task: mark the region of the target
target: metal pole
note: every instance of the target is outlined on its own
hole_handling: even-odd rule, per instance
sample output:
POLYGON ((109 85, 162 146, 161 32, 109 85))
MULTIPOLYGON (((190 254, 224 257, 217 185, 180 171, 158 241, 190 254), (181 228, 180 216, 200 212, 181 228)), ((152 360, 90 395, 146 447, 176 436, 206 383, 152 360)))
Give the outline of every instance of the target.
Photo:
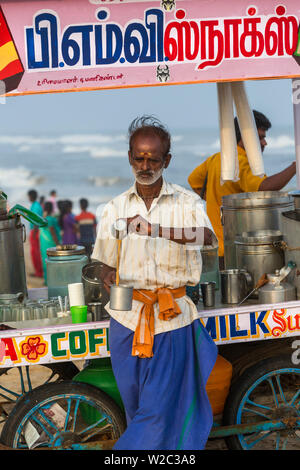
POLYGON ((208 438, 218 438, 235 435, 252 433, 276 431, 298 429, 300 425, 300 420, 296 416, 291 418, 283 418, 276 420, 264 421, 256 423, 236 424, 231 425, 227 426, 222 426, 213 428, 208 438))

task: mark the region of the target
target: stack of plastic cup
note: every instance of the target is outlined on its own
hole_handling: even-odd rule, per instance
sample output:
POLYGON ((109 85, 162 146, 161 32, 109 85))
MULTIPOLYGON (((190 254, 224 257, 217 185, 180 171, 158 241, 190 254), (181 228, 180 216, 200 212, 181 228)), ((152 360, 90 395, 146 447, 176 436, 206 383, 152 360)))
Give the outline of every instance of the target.
POLYGON ((69 301, 72 320, 72 323, 82 323, 87 322, 87 305, 85 305, 84 291, 83 287, 83 283, 75 283, 71 284, 68 284, 69 301))

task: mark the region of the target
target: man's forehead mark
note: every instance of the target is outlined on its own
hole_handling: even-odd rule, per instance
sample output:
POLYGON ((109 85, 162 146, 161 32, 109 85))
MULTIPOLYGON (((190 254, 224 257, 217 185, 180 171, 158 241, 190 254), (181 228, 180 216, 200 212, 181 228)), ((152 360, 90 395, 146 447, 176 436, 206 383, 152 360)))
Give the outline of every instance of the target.
POLYGON ((139 152, 138 155, 143 156, 143 155, 147 155, 151 156, 152 154, 152 152, 139 152))

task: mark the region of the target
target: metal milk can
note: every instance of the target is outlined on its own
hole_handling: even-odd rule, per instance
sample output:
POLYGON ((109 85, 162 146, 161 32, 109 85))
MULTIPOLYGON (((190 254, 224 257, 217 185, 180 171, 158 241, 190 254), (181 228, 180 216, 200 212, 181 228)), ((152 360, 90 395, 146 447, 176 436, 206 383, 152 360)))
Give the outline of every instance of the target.
MULTIPOLYGON (((222 197, 222 208, 221 208, 224 237, 224 260, 226 269, 233 268, 238 268, 236 261, 235 239, 244 232, 249 232, 259 230, 280 230, 282 233, 282 224, 281 213, 293 209, 293 198, 289 193, 282 191, 259 191, 254 192, 234 194, 222 197)), ((270 273, 275 271, 266 271, 270 273)))

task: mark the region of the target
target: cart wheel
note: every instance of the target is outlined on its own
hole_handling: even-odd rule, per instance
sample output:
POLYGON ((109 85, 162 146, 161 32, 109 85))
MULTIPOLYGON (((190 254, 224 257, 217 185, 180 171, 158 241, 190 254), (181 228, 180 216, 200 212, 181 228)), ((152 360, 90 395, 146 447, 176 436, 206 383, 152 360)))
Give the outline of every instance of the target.
MULTIPOLYGON (((224 426, 240 424, 253 424, 265 421, 292 418, 300 418, 300 367, 293 364, 290 356, 282 356, 266 359, 256 364, 244 372, 234 385, 227 399, 223 415, 223 422, 224 426)), ((229 449, 236 450, 295 450, 300 448, 300 427, 296 428, 291 427, 280 430, 258 431, 253 433, 234 435, 226 438, 226 442, 229 449)))
POLYGON ((26 394, 19 400, 6 421, 1 434, 1 441, 8 447, 21 449, 38 448, 71 449, 75 450, 82 449, 84 444, 90 449, 97 448, 97 442, 118 439, 126 427, 126 421, 123 413, 115 402, 103 392, 97 388, 88 384, 65 381, 65 382, 43 385, 26 394))
POLYGON ((71 362, 65 362, 65 363, 28 366, 5 368, 0 368, 0 395, 1 399, 0 408, 0 427, 5 420, 18 399, 26 393, 30 391, 34 388, 41 385, 52 382, 59 382, 63 380, 71 380, 79 371, 77 367, 71 362))

